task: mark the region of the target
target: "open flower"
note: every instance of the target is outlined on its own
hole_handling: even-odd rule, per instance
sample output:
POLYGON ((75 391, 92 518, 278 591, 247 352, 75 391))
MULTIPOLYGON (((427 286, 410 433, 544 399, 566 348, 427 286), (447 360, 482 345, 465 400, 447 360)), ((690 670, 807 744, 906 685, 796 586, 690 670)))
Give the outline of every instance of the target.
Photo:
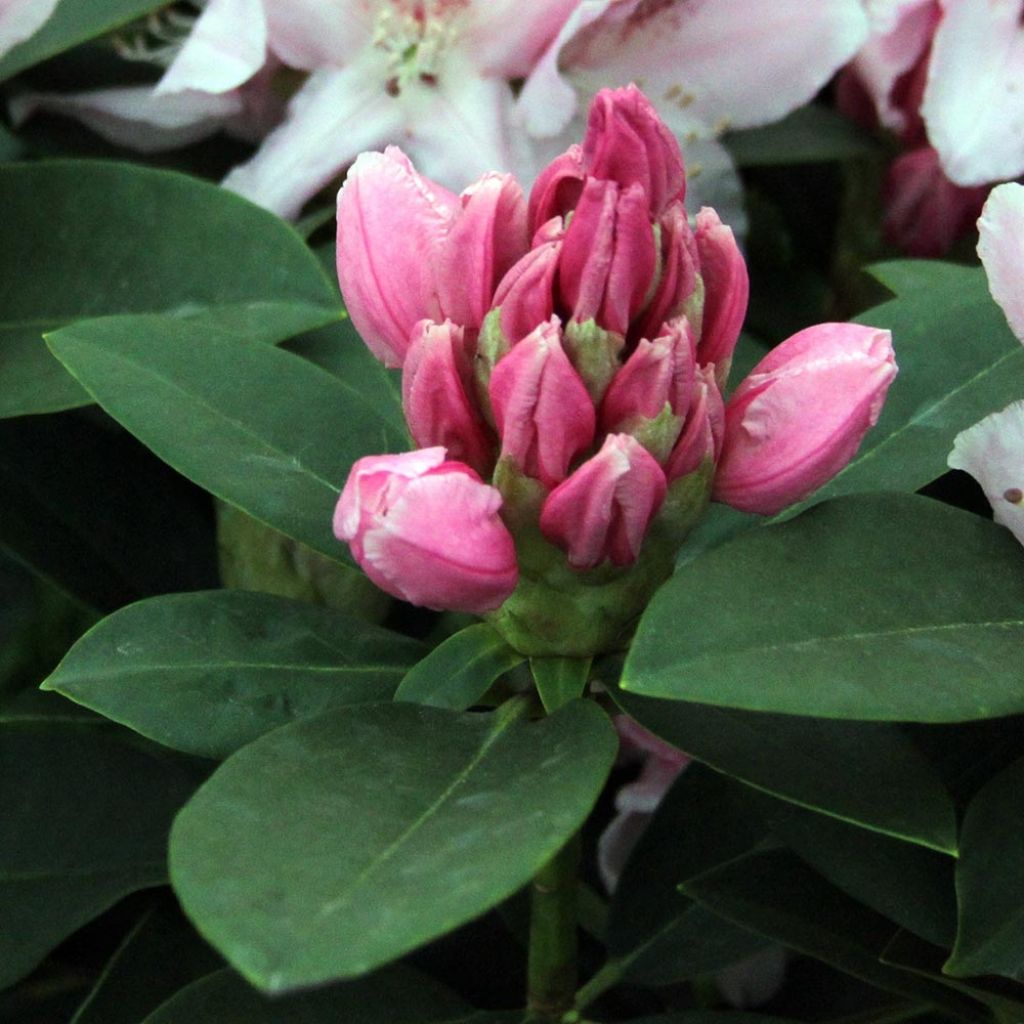
MULTIPOLYGON (((948 460, 950 467, 968 472, 979 482, 992 507, 995 521, 1009 528, 1024 545, 1024 401, 1017 401, 958 434, 948 460)), ((1024 343, 1024 300, 1020 284, 1024 277, 1024 186, 1010 182, 993 189, 978 223, 980 236, 978 252, 986 271, 991 293, 1004 312, 1015 335, 1024 343)))

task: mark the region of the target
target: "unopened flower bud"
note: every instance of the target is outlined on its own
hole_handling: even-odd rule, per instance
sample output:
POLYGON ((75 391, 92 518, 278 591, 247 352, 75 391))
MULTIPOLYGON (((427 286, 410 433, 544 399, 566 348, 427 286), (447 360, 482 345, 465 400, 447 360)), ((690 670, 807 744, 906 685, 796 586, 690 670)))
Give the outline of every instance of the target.
POLYGON ((654 341, 642 339, 612 381, 605 394, 601 408, 601 427, 608 433, 628 433, 635 437, 663 464, 672 449, 682 428, 693 392, 696 368, 694 339, 688 323, 684 317, 671 322, 654 341))
POLYGON ((877 421, 887 390, 897 371, 889 331, 855 324, 825 323, 798 332, 770 352, 738 387, 727 404, 724 449, 715 478, 713 498, 740 510, 769 516, 812 493, 842 469, 855 453, 865 433, 877 421))
POLYGON ((561 240, 554 240, 536 246, 524 255, 506 274, 499 284, 494 297, 494 305, 499 311, 498 324, 508 346, 514 345, 551 317, 554 306, 554 284, 562 244, 561 240))
POLYGON ((494 417, 501 440, 501 459, 511 459, 523 474, 539 480, 549 489, 564 480, 571 460, 591 444, 594 436, 596 415, 585 387, 562 348, 558 320, 552 317, 516 345, 496 365, 490 378, 490 396, 494 417))
POLYGON ((702 285, 697 273, 698 258, 696 242, 682 204, 676 203, 669 206, 658 222, 657 231, 658 255, 653 292, 639 318, 636 329, 641 337, 653 337, 658 333, 664 323, 682 314, 686 315, 696 337, 701 337, 702 313, 702 285))
POLYGON ((629 565, 636 561, 649 525, 664 501, 667 488, 664 474, 655 459, 631 435, 617 434, 608 436, 599 452, 583 464, 548 496, 541 511, 540 526, 546 538, 566 550, 570 565, 577 569, 590 569, 609 559, 616 566, 629 565))
POLYGON ((563 302, 578 323, 593 320, 603 329, 625 335, 632 318, 641 308, 655 271, 656 255, 653 230, 643 189, 635 184, 622 189, 613 182, 588 179, 565 234, 559 262, 558 287, 563 302))
POLYGON ((624 88, 599 90, 591 106, 583 146, 583 165, 588 176, 616 182, 621 186, 639 185, 647 198, 651 215, 657 218, 672 201, 681 201, 685 198, 686 176, 679 144, 643 93, 633 84, 624 88))
POLYGON ((513 540, 498 514, 503 499, 496 489, 483 483, 471 468, 461 463, 446 461, 444 448, 436 447, 397 455, 371 456, 355 462, 338 502, 333 521, 335 536, 348 543, 356 561, 381 589, 411 603, 437 609, 482 613, 498 608, 517 586, 518 570, 513 540))
POLYGON ((715 211, 705 206, 697 215, 696 242, 704 291, 702 326, 698 357, 702 364, 714 363, 719 386, 725 386, 734 349, 746 314, 749 295, 749 280, 745 261, 737 245, 731 228, 723 225, 715 211))
POLYGON ((530 192, 528 212, 530 228, 535 231, 553 218, 560 218, 575 207, 583 188, 584 174, 582 160, 582 147, 574 144, 563 154, 557 157, 540 172, 530 192))
POLYGON ((670 483, 698 470, 706 460, 712 463, 719 458, 723 445, 725 414, 723 400, 715 378, 714 367, 699 367, 694 381, 692 396, 686 420, 680 436, 665 466, 665 474, 670 483))
POLYGON ((443 446, 453 460, 467 463, 480 474, 489 474, 493 464, 492 441, 473 400, 472 365, 466 345, 464 328, 447 321, 440 325, 422 320, 413 330, 411 343, 403 366, 402 399, 406 419, 413 441, 421 447, 443 446))

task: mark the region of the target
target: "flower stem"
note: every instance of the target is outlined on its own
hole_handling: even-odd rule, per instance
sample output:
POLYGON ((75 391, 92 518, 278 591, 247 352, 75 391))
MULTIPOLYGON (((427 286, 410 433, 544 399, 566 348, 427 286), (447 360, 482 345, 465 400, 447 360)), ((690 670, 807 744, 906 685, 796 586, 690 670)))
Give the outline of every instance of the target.
POLYGON ((578 836, 574 836, 534 877, 531 892, 531 915, 528 968, 528 1007, 534 1020, 555 1023, 572 1007, 577 976, 577 877, 580 852, 578 836))

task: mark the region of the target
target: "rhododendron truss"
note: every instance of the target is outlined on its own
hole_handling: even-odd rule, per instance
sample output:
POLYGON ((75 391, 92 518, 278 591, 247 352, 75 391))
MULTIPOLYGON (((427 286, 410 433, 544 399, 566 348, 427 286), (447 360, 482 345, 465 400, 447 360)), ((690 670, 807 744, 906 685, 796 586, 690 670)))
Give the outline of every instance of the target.
POLYGON ((850 324, 824 324, 803 330, 774 349, 724 403, 723 394, 747 305, 748 273, 732 233, 711 208, 698 210, 692 227, 685 207, 686 175, 679 146, 640 90, 632 86, 596 94, 582 144, 572 146, 541 173, 528 198, 510 175, 488 174, 457 196, 422 176, 398 148, 359 157, 338 200, 338 273, 349 314, 371 350, 389 366, 402 368, 404 416, 419 454, 370 457, 357 462, 339 504, 335 530, 370 576, 390 593, 429 607, 484 613, 512 647, 527 655, 585 656, 622 647, 654 589, 670 574, 676 552, 711 500, 768 516, 809 495, 844 467, 875 420, 896 369, 888 331, 850 324))

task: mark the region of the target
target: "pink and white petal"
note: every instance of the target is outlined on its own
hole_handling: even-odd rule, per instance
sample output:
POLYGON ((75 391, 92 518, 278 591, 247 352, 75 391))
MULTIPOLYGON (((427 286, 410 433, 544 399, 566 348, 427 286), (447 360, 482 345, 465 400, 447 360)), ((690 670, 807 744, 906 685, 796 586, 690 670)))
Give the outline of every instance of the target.
POLYGON ((478 68, 486 73, 508 78, 521 78, 528 75, 558 34, 581 0, 547 0, 541 3, 524 4, 521 0, 471 0, 469 19, 462 41, 478 68))
MULTIPOLYGON (((575 87, 566 80, 559 68, 559 57, 564 46, 578 33, 603 15, 614 0, 581 0, 571 13, 553 40, 539 57, 524 84, 516 102, 516 119, 532 137, 547 139, 562 135, 579 111, 579 102, 575 87)), ((579 130, 571 132, 569 140, 554 152, 560 152, 581 137, 585 123, 581 117, 579 130)))
POLYGON ((868 36, 868 20, 860 0, 831 0, 827 3, 808 4, 805 0, 729 0, 676 0, 672 2, 638 6, 625 19, 614 9, 563 50, 562 63, 568 78, 590 95, 601 87, 635 83, 643 89, 670 126, 680 135, 701 125, 717 133, 727 127, 749 127, 776 120, 812 98, 838 68, 850 60, 868 36))
POLYGON ((901 131, 906 125, 906 113, 892 102, 892 90, 898 79, 916 64, 928 47, 940 16, 937 0, 874 0, 867 6, 871 24, 871 37, 858 53, 852 65, 871 97, 880 123, 895 131, 901 131))
POLYGON ((381 4, 378 0, 271 0, 263 0, 269 29, 269 47, 285 64, 304 70, 313 70, 325 66, 340 67, 355 59, 359 52, 371 44, 374 22, 381 4))
POLYGON ((737 239, 742 240, 746 235, 749 226, 745 206, 743 185, 728 150, 717 140, 710 138, 702 138, 683 143, 683 152, 687 175, 686 207, 692 212, 706 206, 713 208, 723 223, 729 226, 737 239))
POLYGON ((284 123, 270 134, 250 161, 233 169, 224 180, 224 186, 285 218, 294 218, 308 199, 334 179, 362 151, 376 148, 398 137, 403 109, 383 89, 385 58, 377 51, 369 51, 345 69, 327 68, 314 72, 290 102, 284 123))
POLYGON ((438 76, 437 85, 416 81, 403 88, 399 98, 404 116, 403 130, 397 139, 422 174, 452 189, 462 189, 488 171, 509 171, 518 164, 512 128, 512 92, 505 80, 481 76, 469 62, 453 53, 438 76))
POLYGON ((958 185, 978 185, 1016 177, 1024 171, 1024 93, 1020 92, 1024 75, 1024 28, 1019 24, 1020 0, 944 0, 945 12, 934 39, 922 110, 930 142, 938 150, 946 175, 958 185))
POLYGON ((38 112, 53 113, 73 118, 113 143, 143 152, 159 152, 176 148, 210 136, 243 111, 243 99, 235 92, 217 94, 185 92, 159 96, 148 86, 114 88, 67 94, 28 93, 17 96, 10 104, 10 114, 15 124, 20 124, 38 112))
POLYGON ((715 984, 723 998, 729 1005, 738 1009, 752 1008, 768 1001, 782 988, 788 956, 784 946, 772 945, 715 973, 715 984))
POLYGON ((13 47, 31 36, 49 19, 57 5, 58 0, 0 0, 0 57, 13 47))
POLYGON ((262 66, 266 57, 267 27, 262 0, 211 0, 193 27, 182 48, 156 87, 157 94, 170 94, 187 90, 199 90, 212 93, 231 91, 253 76, 262 66))
POLYGON ((1020 543, 1024 545, 1024 401, 1017 401, 999 412, 992 414, 960 434, 954 439, 954 447, 947 460, 950 467, 968 472, 978 481, 991 504, 995 521, 1011 530, 1020 543))
POLYGON ((1024 220, 1024 186, 1016 183, 1007 183, 998 186, 991 191, 978 221, 979 239, 977 250, 987 275, 990 292, 1003 311, 1011 328, 1018 339, 1024 342, 1024 220))

